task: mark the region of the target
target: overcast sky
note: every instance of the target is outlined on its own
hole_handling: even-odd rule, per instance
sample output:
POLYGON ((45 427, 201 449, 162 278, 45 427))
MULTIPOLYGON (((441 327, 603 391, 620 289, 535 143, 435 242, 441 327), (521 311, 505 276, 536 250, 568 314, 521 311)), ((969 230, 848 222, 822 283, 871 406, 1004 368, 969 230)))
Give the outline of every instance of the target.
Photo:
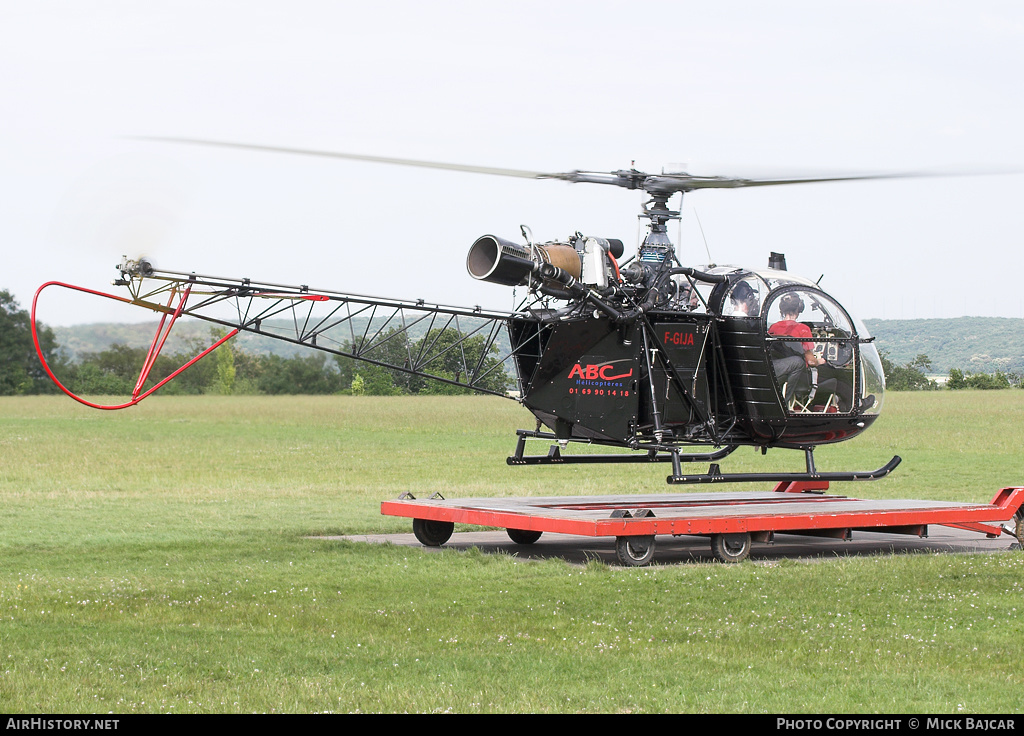
MULTIPOLYGON (((1024 3, 1007 1, 673 2, 263 2, 152 2, 0 0, 0 283, 27 308, 38 285, 54 279, 107 290, 121 256, 149 255, 163 268, 450 304, 510 308, 511 290, 470 279, 464 257, 473 239, 488 232, 518 241, 522 223, 541 241, 584 233, 622 239, 635 250, 641 196, 621 189, 137 141, 130 136, 192 137, 544 171, 638 169, 655 172, 684 163, 704 174, 800 169, 894 171, 958 167, 1024 167, 1024 3)), ((860 318, 991 316, 1024 317, 1024 174, 693 192, 684 202, 684 221, 670 230, 683 263, 765 266, 769 251, 785 252, 791 270, 817 280, 860 318)), ((48 289, 39 316, 53 325, 132 318, 100 301, 67 298, 48 289)))

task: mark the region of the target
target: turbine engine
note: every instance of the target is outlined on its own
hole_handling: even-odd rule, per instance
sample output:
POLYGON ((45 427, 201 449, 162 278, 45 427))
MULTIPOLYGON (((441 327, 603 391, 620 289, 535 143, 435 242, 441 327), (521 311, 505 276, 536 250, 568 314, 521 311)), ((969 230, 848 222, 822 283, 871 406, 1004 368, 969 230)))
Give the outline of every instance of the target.
POLYGON ((474 242, 467 257, 467 269, 472 277, 476 279, 508 286, 544 286, 562 289, 581 283, 602 288, 607 287, 609 270, 612 266, 612 260, 621 256, 624 249, 621 240, 575 236, 568 243, 556 242, 539 245, 519 245, 493 235, 484 235, 474 242))

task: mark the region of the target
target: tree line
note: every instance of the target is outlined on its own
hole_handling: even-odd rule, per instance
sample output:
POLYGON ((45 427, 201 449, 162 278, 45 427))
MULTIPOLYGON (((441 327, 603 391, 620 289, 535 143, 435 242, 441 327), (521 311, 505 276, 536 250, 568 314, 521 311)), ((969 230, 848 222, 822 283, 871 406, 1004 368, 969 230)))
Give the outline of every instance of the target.
MULTIPOLYGON (((239 351, 230 340, 160 389, 163 394, 291 394, 414 395, 473 393, 470 389, 424 378, 396 369, 320 352, 297 356, 257 355, 239 351)), ((131 395, 148 350, 116 344, 103 351, 85 353, 73 361, 64 356, 51 329, 39 323, 36 330, 44 357, 66 388, 77 395, 131 395)), ((404 354, 416 353, 425 340, 438 357, 430 372, 453 381, 465 381, 462 365, 480 365, 486 375, 481 387, 501 392, 513 386, 513 381, 499 364, 492 345, 485 356, 485 339, 479 336, 466 339, 458 350, 450 349, 463 335, 450 328, 428 333, 413 344, 384 335, 370 357, 390 365, 402 365, 404 354)), ((0 395, 46 394, 59 391, 41 366, 32 337, 30 316, 7 290, 0 290, 0 395)), ((930 358, 923 354, 904 364, 896 364, 883 353, 882 364, 888 389, 897 391, 1024 388, 1024 377, 1013 372, 978 373, 952 368, 944 385, 928 377, 933 365, 930 358)), ((159 382, 207 346, 196 340, 183 351, 158 357, 152 369, 148 385, 159 382)), ((220 336, 212 330, 211 338, 220 336)))
MULTIPOLYGON (((343 356, 317 352, 291 357, 251 354, 240 350, 229 340, 160 389, 161 394, 290 394, 415 395, 476 393, 470 389, 343 356)), ((513 383, 495 355, 498 350, 481 336, 466 337, 454 329, 432 330, 415 342, 396 332, 383 334, 367 357, 389 365, 403 365, 410 353, 416 355, 424 345, 435 358, 429 365, 430 374, 450 380, 465 383, 464 365, 479 366, 484 377, 476 383, 482 388, 504 393, 513 383)), ((73 362, 63 354, 50 328, 37 323, 40 348, 48 364, 64 386, 75 395, 131 395, 149 349, 116 344, 105 350, 80 354, 73 362)), ((32 338, 30 316, 7 291, 0 291, 0 395, 42 394, 59 392, 39 361, 32 338)), ((157 356, 145 386, 157 384, 208 346, 195 338, 180 352, 157 356)), ((224 331, 211 330, 210 342, 224 335, 224 331)), ((351 353, 351 346, 343 343, 338 350, 351 353)))
POLYGON ((1016 388, 1024 388, 1024 376, 1015 372, 1004 372, 1000 370, 990 373, 964 371, 958 368, 950 369, 947 379, 942 383, 927 376, 932 371, 932 360, 926 355, 922 354, 905 364, 896 365, 884 352, 881 356, 887 390, 901 391, 946 389, 951 390, 974 389, 988 390, 1016 388))

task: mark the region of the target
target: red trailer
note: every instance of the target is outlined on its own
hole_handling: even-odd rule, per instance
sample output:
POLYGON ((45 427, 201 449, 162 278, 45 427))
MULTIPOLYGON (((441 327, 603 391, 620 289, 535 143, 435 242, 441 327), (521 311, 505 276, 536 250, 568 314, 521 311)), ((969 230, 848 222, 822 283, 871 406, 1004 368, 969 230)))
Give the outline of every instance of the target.
POLYGON ((906 500, 867 500, 826 493, 829 482, 780 482, 773 491, 562 497, 445 499, 436 495, 428 499, 417 499, 407 493, 395 500, 382 503, 381 514, 413 519, 413 531, 421 544, 438 547, 449 540, 456 523, 507 529, 511 541, 520 544, 534 543, 545 532, 597 537, 615 537, 617 558, 626 566, 644 566, 652 561, 658 535, 692 535, 709 537, 714 557, 723 562, 740 562, 749 555, 752 543, 771 543, 776 534, 799 534, 848 540, 856 530, 926 537, 929 525, 939 525, 972 531, 994 538, 1006 533, 1024 545, 1024 486, 1000 489, 990 504, 978 504, 906 500))

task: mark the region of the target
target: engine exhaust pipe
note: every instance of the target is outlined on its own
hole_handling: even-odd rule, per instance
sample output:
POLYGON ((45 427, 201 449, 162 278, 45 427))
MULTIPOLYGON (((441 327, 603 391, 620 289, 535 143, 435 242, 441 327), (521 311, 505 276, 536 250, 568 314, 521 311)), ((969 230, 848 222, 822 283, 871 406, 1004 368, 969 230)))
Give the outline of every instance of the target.
POLYGON ((530 275, 544 264, 550 264, 568 273, 575 279, 579 279, 582 272, 582 262, 578 253, 572 246, 565 244, 554 244, 530 247, 517 244, 492 235, 486 235, 477 239, 471 247, 467 259, 467 269, 472 277, 476 279, 508 286, 516 286, 528 283, 530 275))
POLYGON ((529 250, 525 247, 492 235, 486 235, 477 239, 471 247, 467 259, 467 269, 472 277, 479 280, 510 286, 518 286, 526 281, 534 266, 529 250))

